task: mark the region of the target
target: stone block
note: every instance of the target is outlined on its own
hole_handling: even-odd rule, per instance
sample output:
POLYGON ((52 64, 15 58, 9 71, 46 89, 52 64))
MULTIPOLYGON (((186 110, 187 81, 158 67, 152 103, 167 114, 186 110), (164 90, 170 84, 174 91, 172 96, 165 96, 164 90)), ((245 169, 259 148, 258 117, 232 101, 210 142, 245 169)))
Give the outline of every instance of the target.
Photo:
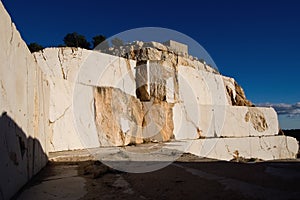
POLYGON ((229 161, 237 158, 254 159, 268 160, 281 159, 295 159, 298 152, 298 143, 296 139, 291 137, 283 136, 267 136, 265 137, 257 137, 235 138, 217 138, 201 139, 190 141, 186 141, 190 144, 188 144, 187 152, 191 153, 197 156, 229 161))
POLYGON ((173 111, 174 131, 175 139, 190 139, 218 137, 240 137, 263 136, 267 136, 278 135, 279 130, 279 126, 276 111, 272 108, 249 107, 237 106, 205 105, 197 105, 189 103, 179 103, 174 106, 173 111))
POLYGON ((172 40, 169 40, 163 43, 163 44, 169 47, 169 49, 177 53, 189 54, 188 53, 188 46, 185 44, 177 42, 172 40))

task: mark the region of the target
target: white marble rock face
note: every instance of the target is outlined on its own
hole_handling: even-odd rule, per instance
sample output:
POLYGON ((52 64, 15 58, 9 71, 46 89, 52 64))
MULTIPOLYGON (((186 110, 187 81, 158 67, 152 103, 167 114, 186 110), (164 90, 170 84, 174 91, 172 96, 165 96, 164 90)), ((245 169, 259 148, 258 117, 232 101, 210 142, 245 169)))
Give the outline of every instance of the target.
MULTIPOLYGON (((47 75, 47 79, 50 85, 50 108, 49 106, 51 132, 49 139, 49 149, 51 152, 56 151, 69 150, 87 148, 93 148, 101 146, 109 146, 111 145, 102 134, 98 135, 94 116, 93 93, 94 87, 107 87, 119 89, 132 96, 135 96, 135 61, 130 60, 94 51, 77 48, 48 48, 40 52, 37 52, 33 54, 42 71, 47 75)), ((124 145, 120 137, 118 141, 111 144, 124 145)))
MULTIPOLYGON (((136 94, 138 69, 137 61, 103 53, 77 48, 48 48, 40 52, 34 53, 34 57, 44 74, 50 88, 49 95, 50 100, 49 111, 50 132, 47 143, 50 151, 56 151, 98 147, 99 146, 120 146, 132 143, 140 143, 151 140, 162 141, 190 139, 195 140, 202 138, 238 138, 262 136, 274 136, 278 134, 279 126, 276 112, 271 108, 262 108, 242 106, 234 106, 238 93, 236 83, 233 78, 222 76, 205 64, 187 55, 181 56, 168 51, 167 47, 159 42, 141 43, 138 48, 146 48, 142 55, 138 55, 140 59, 151 59, 146 62, 145 81, 146 92, 149 96, 143 99, 136 94), (109 120, 105 123, 97 123, 97 119, 104 119, 105 109, 95 110, 95 88, 109 88, 116 94, 122 90, 122 95, 114 98, 124 99, 123 95, 135 99, 142 112, 128 113, 123 116, 118 112, 113 113, 118 119, 114 127, 117 131, 109 130, 109 120), (127 135, 139 135, 134 139, 127 135), (159 132, 158 136, 150 132, 159 132), (112 143, 108 138, 114 138, 112 143), (136 122, 132 119, 141 119, 136 122), (114 132, 119 132, 119 136, 114 132)), ((97 107, 108 108, 111 103, 100 100, 97 107)), ((124 107, 129 102, 123 101, 124 107)), ((135 48, 125 47, 131 49, 135 48)))
MULTIPOLYGON (((93 148, 99 146, 121 146, 133 143, 142 143, 146 141, 169 141, 170 139, 181 140, 189 139, 194 140, 206 138, 242 138, 278 135, 279 127, 277 115, 274 109, 242 106, 233 106, 237 93, 235 79, 208 71, 203 64, 203 67, 196 65, 198 62, 180 58, 175 66, 175 62, 154 60, 145 62, 145 66, 138 66, 136 61, 102 53, 82 49, 68 48, 52 48, 34 54, 37 61, 47 76, 50 86, 50 115, 52 130, 51 146, 49 150, 54 151, 87 148, 93 148), (119 102, 125 106, 141 107, 140 112, 128 113, 122 116, 120 111, 115 112, 111 115, 107 115, 106 108, 110 107, 113 101, 108 102, 106 98, 124 100, 119 102), (68 112, 77 112, 72 105, 76 88, 81 88, 78 98, 82 100, 81 105, 86 109, 80 109, 80 120, 72 120, 68 112), (102 109, 95 110, 95 93, 85 91, 93 91, 97 88, 109 88, 114 97, 97 97, 106 99, 98 101, 97 107, 102 109), (138 96, 135 89, 144 83, 147 96, 138 96), (126 102, 123 95, 135 99, 136 104, 130 104, 126 102), (113 129, 109 120, 103 124, 103 119, 110 119, 115 119, 113 129), (84 134, 79 133, 75 126, 79 126, 84 134), (142 84, 136 80, 142 75, 142 84), (164 111, 158 112, 157 105, 164 111), (144 67, 142 74, 138 67, 144 67), (52 56, 59 54, 54 60, 52 56), (87 95, 80 95, 83 91, 87 95), (230 87, 231 94, 227 93, 230 87), (66 116, 61 116, 64 111, 66 116), (116 94, 121 95, 116 98, 116 94), (155 101, 156 106, 152 106, 155 101), (146 112, 150 108, 151 112, 146 112), (101 118, 102 123, 98 123, 101 118), (66 130, 63 134, 62 129, 66 130), (58 121, 54 120, 59 117, 58 121)), ((156 51, 147 51, 149 55, 153 52, 156 56, 156 51)), ((153 58, 158 59, 155 55, 153 58)))
POLYGON ((278 135, 279 130, 279 126, 276 111, 272 108, 260 108, 240 106, 223 106, 201 105, 197 105, 197 108, 190 111, 187 109, 189 105, 182 104, 176 104, 173 109, 173 120, 175 125, 174 134, 176 139, 193 139, 202 138, 225 137, 232 137, 230 138, 239 137, 266 136, 278 135))
POLYGON ((213 138, 185 141, 189 143, 186 151, 195 155, 202 157, 206 157, 220 160, 224 160, 228 161, 238 159, 259 159, 264 160, 287 159, 291 159, 295 158, 298 152, 298 141, 294 138, 286 136, 279 136, 252 137, 228 138, 213 138))
POLYGON ((147 142, 166 142, 172 140, 179 140, 188 144, 189 148, 184 151, 200 156, 224 160, 256 158, 266 160, 295 158, 298 152, 298 142, 294 138, 278 135, 279 129, 277 114, 273 108, 248 107, 252 105, 246 98, 244 92, 234 79, 220 75, 216 70, 188 54, 187 46, 178 46, 179 54, 170 51, 169 47, 156 42, 135 42, 131 46, 119 47, 132 52, 131 59, 78 48, 47 48, 42 51, 31 54, 1 2, 0 3, 0 48, 0 112, 0 154, 1 160, 0 165, 1 175, 0 186, 2 198, 9 199, 35 174, 47 163, 48 152, 136 144, 147 142), (146 62, 146 69, 141 71, 138 65, 140 61, 146 62), (139 93, 138 87, 143 87, 145 93, 139 93), (143 84, 139 85, 140 78, 145 78, 143 84), (132 51, 144 48, 144 51, 132 51))
POLYGON ((49 85, 44 75, 35 61, 26 44, 21 37, 10 17, 3 6, 1 1, 0 4, 0 60, 0 118, 0 176, 0 183, 1 199, 9 199, 35 174, 40 171, 40 169, 46 165, 49 146, 47 142, 50 133, 48 109, 49 109, 49 85))

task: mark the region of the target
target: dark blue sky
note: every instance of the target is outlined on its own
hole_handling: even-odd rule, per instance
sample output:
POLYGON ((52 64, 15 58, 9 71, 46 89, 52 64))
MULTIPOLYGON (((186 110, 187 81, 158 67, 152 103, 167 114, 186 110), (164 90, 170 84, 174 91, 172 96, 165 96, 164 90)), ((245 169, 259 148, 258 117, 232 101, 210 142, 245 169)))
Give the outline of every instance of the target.
POLYGON ((1 0, 10 14, 18 29, 27 43, 37 42, 45 46, 54 46, 63 43, 62 39, 68 32, 77 32, 84 35, 90 40, 95 35, 102 34, 109 37, 123 31, 134 28, 151 26, 168 28, 184 33, 199 42, 209 53, 214 60, 222 74, 234 77, 244 89, 248 98, 255 103, 264 103, 268 102, 276 105, 278 103, 293 104, 298 111, 291 115, 286 114, 280 117, 284 128, 300 128, 300 109, 295 104, 300 101, 299 80, 300 70, 300 4, 297 0, 271 1, 240 1, 235 0, 219 1, 212 0, 202 1, 192 1, 188 0, 182 1, 129 1, 110 1, 88 0, 84 1, 72 0, 54 0, 48 1, 26 0, 1 0))

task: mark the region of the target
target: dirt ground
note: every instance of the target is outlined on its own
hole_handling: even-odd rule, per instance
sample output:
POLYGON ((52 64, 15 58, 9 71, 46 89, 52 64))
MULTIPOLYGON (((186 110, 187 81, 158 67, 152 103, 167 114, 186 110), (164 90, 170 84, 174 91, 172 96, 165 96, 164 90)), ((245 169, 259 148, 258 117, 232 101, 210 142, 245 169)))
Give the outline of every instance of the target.
POLYGON ((299 199, 300 195, 299 187, 300 175, 300 164, 299 160, 288 161, 258 162, 247 163, 227 162, 218 161, 200 158, 189 154, 184 154, 180 159, 168 166, 157 171, 146 173, 127 173, 114 170, 110 168, 98 161, 93 161, 58 163, 49 163, 47 167, 38 174, 18 195, 15 199, 79 199, 83 200, 102 199, 181 199, 299 199))

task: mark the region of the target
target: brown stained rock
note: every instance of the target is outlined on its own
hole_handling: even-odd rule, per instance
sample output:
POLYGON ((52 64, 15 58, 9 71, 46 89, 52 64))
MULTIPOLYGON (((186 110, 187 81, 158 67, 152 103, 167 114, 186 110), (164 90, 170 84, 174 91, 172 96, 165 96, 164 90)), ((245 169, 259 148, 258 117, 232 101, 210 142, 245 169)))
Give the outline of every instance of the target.
POLYGON ((148 91, 148 83, 149 85, 147 66, 147 61, 139 61, 138 63, 137 61, 136 74, 136 94, 137 98, 141 100, 142 101, 150 101, 150 91, 148 91))
POLYGON ((136 60, 139 61, 144 61, 148 60, 148 59, 147 49, 146 48, 142 48, 138 50, 135 50, 136 60))
POLYGON ((155 42, 151 41, 153 42, 147 42, 143 43, 143 47, 148 47, 163 51, 168 51, 168 48, 164 45, 158 42, 155 42))
POLYGON ((245 121, 248 122, 250 121, 251 117, 251 116, 250 112, 247 112, 245 116, 245 121))
POLYGON ((96 125, 98 132, 99 138, 103 138, 103 135, 105 135, 111 145, 120 146, 127 145, 131 143, 142 143, 141 134, 141 130, 137 129, 139 127, 131 128, 126 132, 122 131, 121 122, 121 118, 128 121, 128 127, 131 121, 132 122, 137 125, 142 124, 143 114, 142 105, 140 101, 132 96, 125 93, 118 89, 114 88, 100 87, 96 88, 94 93, 95 117, 96 125))
POLYGON ((248 100, 247 99, 245 95, 244 91, 241 87, 241 86, 238 85, 236 81, 235 83, 235 87, 236 93, 235 104, 238 106, 253 106, 253 104, 248 100))
POLYGON ((143 127, 143 135, 147 139, 144 139, 145 142, 162 141, 168 141, 174 137, 173 132, 174 128, 173 119, 173 111, 172 113, 173 104, 162 101, 155 100, 152 102, 143 102, 143 109, 145 113, 143 127))
POLYGON ((146 48, 148 59, 149 60, 161 60, 162 58, 162 51, 152 48, 146 48))
POLYGON ((203 136, 203 131, 198 128, 197 129, 198 139, 203 138, 205 138, 205 136, 203 136))
POLYGON ((245 121, 248 122, 250 121, 254 129, 260 132, 263 132, 267 130, 268 129, 268 125, 265 118, 264 114, 259 109, 252 107, 254 108, 249 108, 249 110, 246 114, 245 117, 245 121))
POLYGON ((172 112, 173 104, 163 101, 153 99, 148 102, 142 102, 133 96, 127 94, 116 88, 102 87, 97 87, 94 92, 95 120, 99 138, 106 138, 111 146, 122 146, 130 144, 138 144, 151 141, 168 141, 173 138, 173 129, 174 129, 172 112), (127 121, 128 125, 126 131, 122 125, 122 120, 127 121))
POLYGON ((250 107, 254 106, 251 101, 247 100, 246 96, 245 95, 244 90, 238 84, 235 80, 234 82, 236 95, 234 97, 234 93, 232 89, 232 88, 227 85, 226 86, 227 97, 229 98, 229 102, 234 106, 246 106, 250 107))
POLYGON ((145 84, 141 86, 136 89, 136 96, 142 101, 150 101, 150 95, 147 89, 149 87, 147 86, 149 85, 145 84))
POLYGON ((171 66, 175 69, 177 69, 179 65, 191 67, 195 69, 203 70, 209 72, 216 74, 220 74, 217 69, 212 68, 210 65, 206 64, 203 59, 199 59, 190 55, 186 53, 175 51, 171 49, 163 44, 156 42, 145 42, 137 41, 123 46, 111 48, 103 52, 113 55, 123 57, 129 59, 136 60, 137 62, 144 61, 161 61, 165 63, 165 65, 171 66))
POLYGON ((229 98, 229 101, 231 105, 234 105, 235 103, 235 99, 233 94, 233 90, 228 86, 226 85, 227 98, 229 98))
POLYGON ((175 54, 171 52, 167 52, 165 50, 162 54, 162 58, 161 60, 166 64, 164 65, 171 66, 175 69, 178 67, 178 55, 175 54))
POLYGON ((190 66, 191 65, 191 61, 187 58, 180 56, 178 56, 178 65, 186 66, 190 66))
POLYGON ((176 70, 171 66, 167 63, 163 61, 138 61, 136 69, 136 97, 142 101, 149 101, 153 99, 161 101, 167 101, 167 95, 167 91, 172 91, 172 94, 168 93, 169 95, 168 97, 176 99, 178 95, 178 82, 176 78, 177 74, 176 70), (170 80, 174 84, 170 84, 170 80), (169 81, 168 85, 167 81, 169 81))

